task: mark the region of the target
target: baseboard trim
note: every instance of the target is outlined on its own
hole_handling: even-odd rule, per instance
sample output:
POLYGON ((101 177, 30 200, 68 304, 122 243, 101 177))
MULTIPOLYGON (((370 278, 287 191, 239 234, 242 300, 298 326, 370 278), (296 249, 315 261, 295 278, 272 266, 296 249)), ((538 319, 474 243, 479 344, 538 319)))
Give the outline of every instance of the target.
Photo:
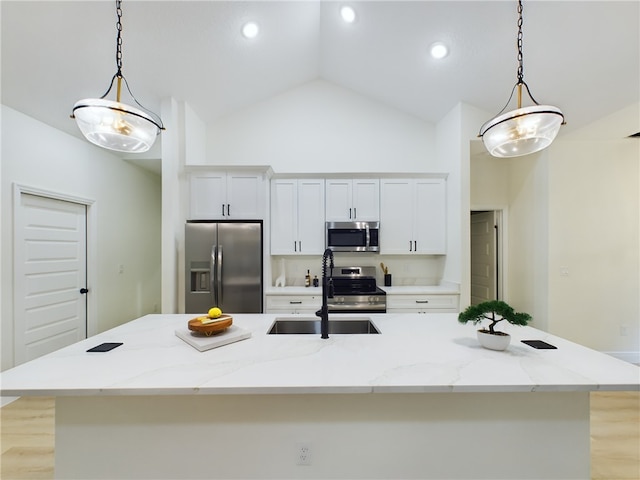
POLYGON ((640 365, 640 351, 636 351, 622 352, 617 351, 615 352, 602 352, 619 359, 633 364, 640 365))

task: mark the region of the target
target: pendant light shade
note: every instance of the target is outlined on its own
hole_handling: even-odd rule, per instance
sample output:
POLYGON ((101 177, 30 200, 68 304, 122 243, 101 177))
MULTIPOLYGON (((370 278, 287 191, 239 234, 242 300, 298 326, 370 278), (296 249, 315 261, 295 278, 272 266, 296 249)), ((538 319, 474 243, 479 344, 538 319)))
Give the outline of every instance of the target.
POLYGON ((121 0, 116 0, 116 11, 118 19, 117 27, 116 56, 117 70, 106 93, 101 98, 89 98, 78 101, 74 106, 71 117, 75 119, 80 130, 87 140, 94 144, 106 149, 122 152, 133 153, 141 153, 149 150, 154 143, 157 136, 164 128, 158 116, 142 107, 132 94, 122 73, 121 30, 121 0), (121 102, 122 82, 138 107, 131 106, 121 102), (105 99, 113 88, 114 82, 117 82, 116 101, 105 99))
POLYGON ((538 104, 530 93, 528 85, 523 81, 522 28, 522 1, 518 0, 518 35, 517 39, 518 53, 518 80, 505 107, 493 118, 481 126, 479 134, 486 148, 491 155, 497 157, 514 157, 526 155, 540 151, 549 146, 556 137, 561 126, 565 124, 564 115, 558 107, 538 104), (513 94, 517 89, 517 109, 503 113, 511 101, 513 94), (534 105, 522 107, 522 96, 523 86, 534 105))
POLYGON ((82 133, 90 142, 107 149, 123 152, 141 153, 150 149, 161 129, 155 122, 151 116, 142 110, 122 103, 103 99, 84 99, 79 101, 74 105, 73 114, 82 133))
POLYGON ((564 120, 562 112, 556 107, 548 105, 534 105, 510 111, 497 116, 483 125, 480 131, 480 135, 486 148, 493 157, 512 157, 525 155, 537 152, 549 146, 557 135, 564 120))

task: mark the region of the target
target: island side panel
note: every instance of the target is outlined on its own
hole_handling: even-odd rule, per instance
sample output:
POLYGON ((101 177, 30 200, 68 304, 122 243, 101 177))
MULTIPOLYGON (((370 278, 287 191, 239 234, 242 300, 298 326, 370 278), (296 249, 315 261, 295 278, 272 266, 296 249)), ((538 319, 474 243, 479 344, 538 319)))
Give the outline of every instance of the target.
POLYGON ((543 392, 537 393, 454 393, 420 394, 165 396, 104 396, 58 397, 56 401, 56 478, 111 479, 153 478, 158 479, 243 478, 266 479, 336 478, 529 479, 589 479, 589 392, 543 392), (299 444, 309 445, 311 465, 296 465, 299 444))

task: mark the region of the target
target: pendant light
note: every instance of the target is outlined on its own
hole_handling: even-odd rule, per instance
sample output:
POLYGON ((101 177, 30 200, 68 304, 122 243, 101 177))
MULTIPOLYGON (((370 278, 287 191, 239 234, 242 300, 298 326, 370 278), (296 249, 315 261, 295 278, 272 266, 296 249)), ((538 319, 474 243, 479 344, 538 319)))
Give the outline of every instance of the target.
POLYGON ((164 129, 160 117, 143 107, 134 97, 122 72, 122 15, 121 0, 116 0, 117 28, 116 51, 116 62, 117 70, 111 81, 109 88, 103 96, 97 99, 91 98, 80 100, 74 105, 71 117, 75 119, 79 128, 88 141, 106 149, 122 152, 135 153, 141 153, 150 149, 160 131, 164 129), (132 106, 121 103, 122 83, 137 106, 132 106), (105 98, 112 90, 116 82, 116 101, 109 100, 105 98))
POLYGON ((491 155, 497 157, 514 157, 526 155, 539 151, 549 146, 557 135, 561 125, 565 124, 563 115, 560 109, 554 106, 538 104, 531 94, 528 86, 523 79, 522 27, 523 21, 523 11, 522 0, 518 0, 518 33, 517 37, 518 61, 517 81, 505 106, 496 116, 481 126, 479 134, 485 146, 491 155), (517 109, 503 113, 509 104, 517 89, 517 109), (534 105, 522 107, 522 96, 523 86, 534 105))

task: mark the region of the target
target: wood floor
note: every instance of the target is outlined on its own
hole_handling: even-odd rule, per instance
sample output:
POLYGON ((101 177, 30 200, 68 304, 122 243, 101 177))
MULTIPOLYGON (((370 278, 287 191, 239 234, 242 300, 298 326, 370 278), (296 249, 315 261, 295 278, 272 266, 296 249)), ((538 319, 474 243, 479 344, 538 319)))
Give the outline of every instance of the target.
MULTIPOLYGON (((640 480, 640 392, 621 392, 601 393, 591 393, 591 472, 593 480, 640 480)), ((55 407, 53 398, 35 397, 24 397, 1 408, 0 413, 1 451, 0 478, 4 480, 20 480, 53 479, 54 451, 54 423, 55 407)))

